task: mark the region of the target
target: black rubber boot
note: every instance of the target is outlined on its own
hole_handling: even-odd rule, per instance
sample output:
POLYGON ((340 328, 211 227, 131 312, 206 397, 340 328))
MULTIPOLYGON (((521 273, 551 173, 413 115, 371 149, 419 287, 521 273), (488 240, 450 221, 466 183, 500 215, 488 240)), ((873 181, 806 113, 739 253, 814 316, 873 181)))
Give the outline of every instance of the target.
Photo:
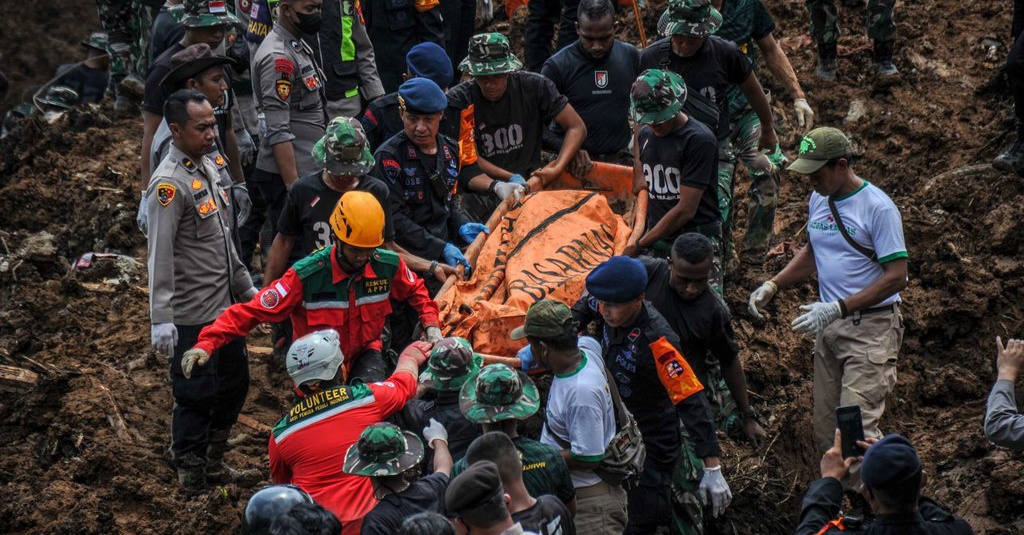
POLYGON ((206 460, 194 454, 185 454, 175 461, 179 483, 186 495, 192 496, 204 493, 207 489, 206 470, 206 460))
POLYGON ((818 48, 818 63, 815 72, 815 76, 820 79, 830 81, 835 80, 835 74, 837 58, 837 43, 819 43, 818 48))
POLYGON ((236 470, 224 463, 224 456, 228 448, 227 441, 230 435, 230 429, 210 430, 209 435, 209 442, 207 452, 207 458, 205 466, 205 477, 209 482, 222 485, 232 483, 244 486, 251 486, 260 482, 263 478, 262 473, 257 469, 236 470))
POLYGON ((893 52, 894 46, 892 41, 881 42, 875 41, 873 45, 873 58, 877 73, 881 76, 886 77, 894 76, 900 74, 893 62, 893 52))
POLYGON ((1004 172, 1013 172, 1020 176, 1024 176, 1024 135, 1019 135, 1016 141, 993 161, 993 167, 1004 172))

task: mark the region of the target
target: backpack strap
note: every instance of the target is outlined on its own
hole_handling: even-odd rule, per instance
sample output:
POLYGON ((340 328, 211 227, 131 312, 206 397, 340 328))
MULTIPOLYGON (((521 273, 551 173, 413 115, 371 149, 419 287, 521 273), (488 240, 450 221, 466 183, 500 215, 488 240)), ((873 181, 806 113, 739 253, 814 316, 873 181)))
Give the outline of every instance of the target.
POLYGON ((846 227, 843 222, 833 198, 829 195, 828 200, 828 205, 832 215, 836 223, 840 233, 847 243, 857 251, 867 257, 873 262, 878 262, 878 257, 874 250, 864 246, 852 239, 848 232, 846 227))

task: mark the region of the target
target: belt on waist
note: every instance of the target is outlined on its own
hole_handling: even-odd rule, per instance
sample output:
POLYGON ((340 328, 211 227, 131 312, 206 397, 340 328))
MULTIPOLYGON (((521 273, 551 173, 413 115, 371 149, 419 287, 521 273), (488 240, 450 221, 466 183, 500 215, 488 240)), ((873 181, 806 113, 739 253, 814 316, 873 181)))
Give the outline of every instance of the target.
POLYGON ((580 499, 610 494, 612 488, 606 483, 602 481, 598 483, 587 487, 576 488, 576 495, 579 500, 580 499))
POLYGON ((899 302, 895 302, 891 304, 883 306, 875 307, 870 308, 861 310, 851 314, 852 315, 869 315, 879 313, 894 313, 898 311, 899 307, 899 302))

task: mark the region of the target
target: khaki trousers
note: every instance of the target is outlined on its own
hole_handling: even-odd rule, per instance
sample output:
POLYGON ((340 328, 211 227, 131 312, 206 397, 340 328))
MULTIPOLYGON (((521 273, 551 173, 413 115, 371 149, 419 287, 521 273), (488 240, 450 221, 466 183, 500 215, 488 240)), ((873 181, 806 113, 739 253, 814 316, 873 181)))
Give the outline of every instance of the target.
POLYGON ((589 535, 621 535, 625 530, 627 522, 627 495, 621 486, 611 486, 602 482, 592 486, 576 489, 577 505, 577 510, 574 520, 577 533, 589 535))
MULTIPOLYGON (((855 313, 830 325, 817 337, 814 348, 813 425, 817 445, 822 453, 833 446, 836 426, 835 410, 837 406, 860 405, 865 437, 883 437, 878 425, 885 408, 885 398, 894 388, 896 381, 896 363, 904 332, 903 318, 897 303, 891 312, 855 313)), ((858 462, 851 471, 853 485, 858 479, 858 462)))

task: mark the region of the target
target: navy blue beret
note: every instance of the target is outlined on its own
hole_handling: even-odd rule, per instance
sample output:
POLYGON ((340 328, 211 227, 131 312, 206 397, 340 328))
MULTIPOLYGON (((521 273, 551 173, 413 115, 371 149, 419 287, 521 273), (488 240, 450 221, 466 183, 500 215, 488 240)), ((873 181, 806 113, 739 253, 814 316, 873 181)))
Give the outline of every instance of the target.
POLYGON ((408 73, 414 76, 426 78, 432 80, 440 87, 444 88, 449 86, 453 80, 453 70, 451 61, 445 50, 437 44, 432 42, 422 42, 412 47, 406 55, 408 73))
POLYGON ((615 256, 598 265, 586 278, 586 288, 588 292, 600 301, 611 303, 622 303, 630 301, 640 296, 645 290, 648 280, 647 272, 644 266, 639 260, 625 256, 615 256))
POLYGON ((921 461, 915 449, 908 439, 898 434, 890 434, 872 445, 865 454, 861 468, 860 475, 862 482, 872 488, 883 488, 890 484, 898 483, 904 481, 918 473, 921 469, 921 461))
POLYGON ((447 107, 447 96, 436 83, 426 78, 413 78, 403 83, 399 88, 399 96, 408 112, 427 114, 441 112, 447 107))

